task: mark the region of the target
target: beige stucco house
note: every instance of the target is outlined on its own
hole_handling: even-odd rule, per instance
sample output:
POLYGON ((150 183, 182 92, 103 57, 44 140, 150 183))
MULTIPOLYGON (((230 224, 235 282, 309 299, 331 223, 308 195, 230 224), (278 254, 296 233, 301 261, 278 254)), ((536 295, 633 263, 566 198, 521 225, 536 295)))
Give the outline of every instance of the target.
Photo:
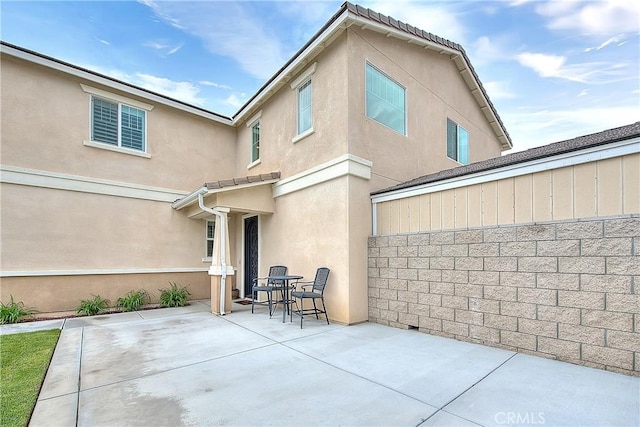
POLYGON ((221 282, 236 287, 243 298, 252 277, 264 275, 272 264, 287 264, 290 272, 312 278, 318 266, 332 269, 326 294, 330 318, 341 323, 367 321, 367 244, 373 229, 370 193, 427 174, 494 157, 511 147, 511 140, 461 46, 375 12, 347 3, 232 117, 223 116, 13 45, 1 44, 1 221, 1 292, 3 301, 11 295, 44 312, 70 310, 94 293, 113 300, 132 289, 145 288, 153 294, 170 282, 188 284, 193 298, 212 298, 212 311, 226 310, 217 304, 221 282))

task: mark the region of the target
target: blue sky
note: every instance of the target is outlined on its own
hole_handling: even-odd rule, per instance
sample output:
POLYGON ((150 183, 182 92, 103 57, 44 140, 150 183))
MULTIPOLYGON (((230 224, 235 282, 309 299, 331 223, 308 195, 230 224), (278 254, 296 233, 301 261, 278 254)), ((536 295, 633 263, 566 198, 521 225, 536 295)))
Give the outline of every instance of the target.
MULTIPOLYGON (((225 115, 231 115, 321 27, 339 8, 341 1, 261 1, 92 1, 3 1, 0 5, 2 40, 78 65, 225 115)), ((583 1, 561 0, 542 1, 516 0, 490 1, 396 1, 354 2, 462 44, 513 140, 516 151, 640 121, 640 3, 636 0, 583 1)))

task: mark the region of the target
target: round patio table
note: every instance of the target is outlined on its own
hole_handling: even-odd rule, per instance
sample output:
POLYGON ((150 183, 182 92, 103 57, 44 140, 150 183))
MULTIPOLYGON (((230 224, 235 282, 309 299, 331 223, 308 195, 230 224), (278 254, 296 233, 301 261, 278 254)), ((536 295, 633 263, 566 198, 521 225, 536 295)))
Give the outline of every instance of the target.
POLYGON ((282 281, 284 284, 282 291, 283 311, 282 309, 283 318, 282 322, 284 323, 286 318, 287 310, 289 306, 289 294, 290 286, 289 282, 292 280, 299 280, 303 278, 303 276, 297 275, 280 275, 276 276, 268 276, 268 281, 282 281))

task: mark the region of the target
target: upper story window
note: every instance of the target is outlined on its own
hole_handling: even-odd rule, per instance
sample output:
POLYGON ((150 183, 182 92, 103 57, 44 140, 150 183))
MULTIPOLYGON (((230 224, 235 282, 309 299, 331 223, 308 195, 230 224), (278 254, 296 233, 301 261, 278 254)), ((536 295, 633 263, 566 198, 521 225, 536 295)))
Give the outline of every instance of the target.
POLYGON ((260 159, 260 121, 254 124, 251 128, 251 137, 252 141, 251 146, 251 162, 254 162, 260 159))
POLYGON ((151 157, 147 152, 147 112, 152 110, 153 106, 142 102, 127 98, 95 88, 81 84, 82 89, 90 94, 90 141, 85 141, 85 145, 146 157, 151 157))
POLYGON ((365 83, 366 89, 366 100, 365 104, 366 116, 379 123, 403 135, 406 135, 406 115, 405 88, 403 87, 368 63, 366 63, 365 83))
POLYGON ((312 81, 309 80, 298 88, 298 122, 297 129, 299 134, 306 132, 312 127, 312 81))
POLYGON ((261 125, 260 121, 262 112, 262 110, 260 110, 249 120, 246 123, 247 128, 249 128, 250 132, 250 139, 251 143, 250 148, 250 164, 246 167, 251 168, 260 164, 260 151, 261 129, 261 125))
POLYGON ((105 143, 115 145, 124 148, 145 151, 146 145, 146 111, 120 103, 115 102, 92 96, 91 137, 92 141, 105 143))
POLYGON ((461 126, 449 119, 447 119, 447 156, 452 159, 464 165, 468 164, 469 137, 467 131, 461 126))
POLYGON ((296 90, 297 102, 297 113, 296 136, 293 141, 295 142, 313 133, 312 94, 312 77, 315 72, 318 63, 314 63, 297 77, 290 85, 292 89, 296 90))

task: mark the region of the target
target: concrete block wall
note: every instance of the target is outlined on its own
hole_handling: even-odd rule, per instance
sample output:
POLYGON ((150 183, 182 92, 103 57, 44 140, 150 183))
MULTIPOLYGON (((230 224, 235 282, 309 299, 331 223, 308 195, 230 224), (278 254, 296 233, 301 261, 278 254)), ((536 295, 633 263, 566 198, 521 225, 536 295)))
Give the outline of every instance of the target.
POLYGON ((640 215, 629 215, 617 217, 553 222, 422 233, 369 237, 369 321, 402 328, 415 328, 424 332, 633 375, 640 376, 640 215))

